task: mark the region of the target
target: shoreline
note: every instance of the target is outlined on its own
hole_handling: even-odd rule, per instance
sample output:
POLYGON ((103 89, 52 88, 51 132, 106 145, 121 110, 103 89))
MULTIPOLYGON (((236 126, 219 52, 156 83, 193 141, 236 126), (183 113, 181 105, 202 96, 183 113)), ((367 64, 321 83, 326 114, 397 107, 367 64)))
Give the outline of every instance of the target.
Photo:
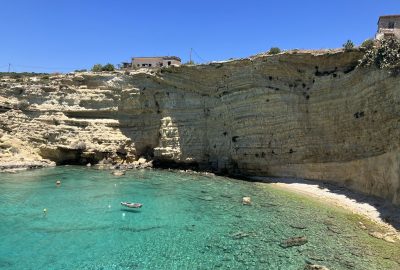
MULTIPOLYGON (((395 234, 396 242, 400 241, 400 209, 383 199, 355 192, 345 188, 332 184, 316 180, 310 180, 291 178, 282 178, 270 177, 257 176, 248 178, 251 180, 267 184, 274 188, 299 194, 308 197, 310 197, 322 203, 342 208, 354 214, 359 215, 374 223, 387 232, 391 234, 395 234), (390 218, 390 223, 384 220, 390 218)), ((363 224, 359 225, 365 229, 366 229, 363 224)))
MULTIPOLYGON (((245 181, 254 181, 269 185, 274 188, 294 193, 317 200, 318 202, 332 206, 341 208, 352 213, 363 217, 377 225, 395 238, 396 242, 400 242, 400 208, 381 198, 356 192, 340 186, 318 180, 307 180, 299 178, 284 178, 261 176, 243 176, 239 178, 227 175, 226 177, 238 179, 245 181), (389 218, 390 222, 385 221, 389 218)), ((0 173, 15 173, 26 170, 38 169, 56 166, 53 164, 39 164, 35 163, 36 166, 23 166, 27 164, 17 164, 20 166, 10 166, 10 164, 1 168, 0 173)), ((174 168, 156 168, 143 166, 145 167, 136 169, 150 169, 173 170, 181 173, 192 174, 217 175, 212 172, 201 171, 185 170, 174 168)), ((115 171, 122 170, 135 170, 132 168, 107 168, 94 166, 94 169, 115 171)), ((361 228, 366 229, 364 224, 359 224, 361 228)))

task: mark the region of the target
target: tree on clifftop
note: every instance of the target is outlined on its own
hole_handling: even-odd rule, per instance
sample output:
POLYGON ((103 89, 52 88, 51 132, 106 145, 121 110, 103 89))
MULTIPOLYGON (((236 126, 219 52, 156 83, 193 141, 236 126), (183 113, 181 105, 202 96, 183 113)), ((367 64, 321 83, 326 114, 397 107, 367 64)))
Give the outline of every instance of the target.
POLYGON ((101 72, 103 68, 104 67, 100 64, 96 64, 92 67, 92 71, 95 72, 101 72))
POLYGON ((109 63, 105 65, 104 66, 100 64, 96 64, 92 67, 92 71, 94 72, 109 71, 114 71, 115 69, 114 65, 113 65, 109 63))
POLYGON ((280 48, 276 47, 272 47, 268 52, 268 54, 274 55, 275 54, 279 54, 281 52, 280 48))
POLYGON ((348 50, 350 50, 354 48, 354 44, 351 40, 347 40, 346 43, 343 44, 343 48, 347 51, 348 50))
POLYGON ((361 47, 366 49, 368 50, 373 49, 373 48, 375 45, 375 43, 373 39, 368 39, 364 41, 361 45, 361 47))
POLYGON ((106 65, 102 67, 102 71, 114 71, 115 69, 114 65, 113 65, 109 63, 107 64, 106 65))

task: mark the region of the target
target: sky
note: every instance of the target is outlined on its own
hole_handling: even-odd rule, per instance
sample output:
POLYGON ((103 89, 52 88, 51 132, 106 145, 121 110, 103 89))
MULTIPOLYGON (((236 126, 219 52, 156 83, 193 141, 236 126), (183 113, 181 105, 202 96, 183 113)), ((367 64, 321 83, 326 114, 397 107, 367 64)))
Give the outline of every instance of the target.
POLYGON ((357 45, 366 39, 374 36, 377 28, 377 21, 380 15, 400 14, 400 2, 396 0, 338 0, 332 1, 310 0, 280 0, 276 1, 258 0, 84 0, 2 0, 0 4, 0 16, 2 23, 0 30, 0 71, 7 71, 10 63, 13 72, 67 72, 79 69, 89 69, 96 63, 104 64, 109 63, 118 64, 135 56, 156 56, 173 55, 181 57, 183 62, 188 62, 191 48, 193 48, 193 61, 200 63, 245 57, 266 51, 273 47, 284 49, 316 49, 341 47, 346 40, 350 39, 357 45))

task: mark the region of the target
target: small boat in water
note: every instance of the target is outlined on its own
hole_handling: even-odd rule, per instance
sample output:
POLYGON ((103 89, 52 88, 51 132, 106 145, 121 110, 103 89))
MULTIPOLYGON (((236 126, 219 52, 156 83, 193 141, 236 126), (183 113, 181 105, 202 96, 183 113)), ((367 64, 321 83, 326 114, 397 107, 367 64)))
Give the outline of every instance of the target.
POLYGON ((121 205, 125 206, 129 208, 141 208, 143 205, 144 204, 138 203, 122 202, 121 201, 121 205))

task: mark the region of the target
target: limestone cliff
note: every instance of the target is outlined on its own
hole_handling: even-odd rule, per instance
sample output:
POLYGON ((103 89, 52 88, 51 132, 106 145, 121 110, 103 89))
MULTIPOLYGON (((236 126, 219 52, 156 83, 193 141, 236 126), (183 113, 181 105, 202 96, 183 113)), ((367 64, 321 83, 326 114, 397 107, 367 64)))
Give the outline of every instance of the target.
POLYGON ((172 67, 154 71, 144 70, 128 74, 121 72, 103 74, 84 73, 53 76, 34 76, 19 78, 2 77, 0 84, 0 128, 9 148, 0 146, 0 162, 9 164, 20 158, 29 145, 29 162, 83 163, 99 161, 106 157, 130 161, 142 156, 150 156, 161 162, 190 163, 220 171, 235 172, 251 175, 288 176, 327 180, 342 184, 359 191, 387 198, 400 205, 400 77, 391 75, 388 71, 355 67, 363 52, 356 50, 348 52, 334 51, 295 51, 273 56, 261 55, 246 59, 195 66, 172 67), (6 138, 12 138, 19 143, 13 144, 6 138))

